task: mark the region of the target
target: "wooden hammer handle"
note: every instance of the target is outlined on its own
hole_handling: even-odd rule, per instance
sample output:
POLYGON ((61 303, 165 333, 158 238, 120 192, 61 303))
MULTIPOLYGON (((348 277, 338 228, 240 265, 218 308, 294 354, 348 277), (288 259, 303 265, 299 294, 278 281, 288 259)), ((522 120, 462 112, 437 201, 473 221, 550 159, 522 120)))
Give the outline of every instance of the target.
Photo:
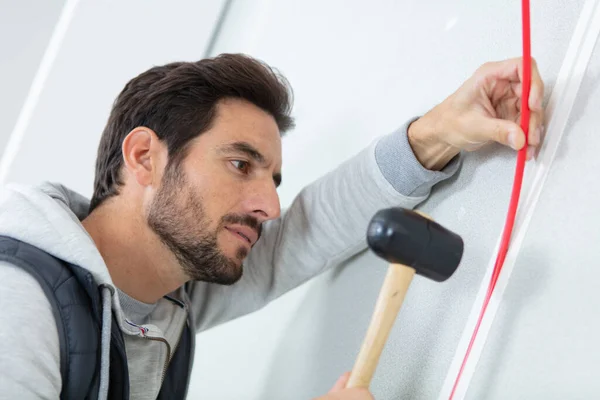
POLYGON ((368 388, 378 363, 382 351, 396 318, 415 273, 413 268, 398 264, 390 264, 376 304, 374 312, 366 335, 347 384, 347 388, 368 388))

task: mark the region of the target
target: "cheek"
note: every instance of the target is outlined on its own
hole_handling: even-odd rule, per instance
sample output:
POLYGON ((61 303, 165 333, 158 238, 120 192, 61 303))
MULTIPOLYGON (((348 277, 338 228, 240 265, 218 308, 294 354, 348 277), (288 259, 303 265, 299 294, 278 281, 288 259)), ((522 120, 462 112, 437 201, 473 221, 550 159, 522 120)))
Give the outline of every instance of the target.
POLYGON ((189 182, 195 193, 201 200, 205 214, 210 223, 211 229, 216 229, 225 215, 232 213, 241 213, 239 206, 243 197, 244 190, 244 184, 229 171, 222 161, 209 162, 209 160, 203 159, 199 159, 196 163, 188 165, 187 173, 189 178, 189 182))
POLYGON ((242 185, 237 184, 223 180, 208 187, 205 187, 201 194, 207 217, 210 219, 212 228, 215 229, 219 226, 223 217, 229 214, 237 214, 241 213, 240 204, 243 193, 242 185))

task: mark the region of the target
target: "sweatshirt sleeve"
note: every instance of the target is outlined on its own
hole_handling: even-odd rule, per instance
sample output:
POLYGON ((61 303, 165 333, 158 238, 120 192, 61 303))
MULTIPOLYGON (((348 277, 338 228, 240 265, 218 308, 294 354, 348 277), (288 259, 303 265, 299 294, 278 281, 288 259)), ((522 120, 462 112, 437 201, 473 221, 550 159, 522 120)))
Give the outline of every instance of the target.
POLYGON ((0 262, 0 280, 2 287, 0 294, 0 398, 7 399, 40 400, 39 399, 57 400, 60 396, 61 386, 59 343, 58 333, 51 306, 38 282, 26 272, 6 262, 0 262))
POLYGON ((191 307, 197 330, 203 330, 259 309, 274 299, 330 268, 339 265, 367 248, 366 229, 371 218, 379 209, 396 206, 412 209, 428 197, 433 185, 452 176, 459 168, 460 156, 455 157, 442 171, 431 171, 424 168, 414 156, 406 135, 412 119, 395 132, 381 138, 359 153, 302 190, 287 210, 276 220, 264 224, 262 237, 256 244, 245 261, 243 276, 235 285, 225 286, 202 282, 190 283, 188 289, 191 300, 191 307))

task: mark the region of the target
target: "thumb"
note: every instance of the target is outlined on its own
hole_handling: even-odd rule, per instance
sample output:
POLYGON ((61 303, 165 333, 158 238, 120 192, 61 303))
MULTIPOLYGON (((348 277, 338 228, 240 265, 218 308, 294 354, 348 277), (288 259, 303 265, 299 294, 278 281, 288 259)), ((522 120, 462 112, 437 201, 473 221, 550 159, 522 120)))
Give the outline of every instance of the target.
POLYGON ((350 372, 347 372, 341 376, 336 382, 329 392, 330 393, 332 393, 340 391, 346 388, 347 383, 350 377, 350 372))
POLYGON ((520 150, 525 144, 525 135, 519 125, 512 121, 494 118, 482 118, 477 125, 477 130, 479 138, 482 142, 492 140, 506 146, 510 147, 515 150, 520 150))

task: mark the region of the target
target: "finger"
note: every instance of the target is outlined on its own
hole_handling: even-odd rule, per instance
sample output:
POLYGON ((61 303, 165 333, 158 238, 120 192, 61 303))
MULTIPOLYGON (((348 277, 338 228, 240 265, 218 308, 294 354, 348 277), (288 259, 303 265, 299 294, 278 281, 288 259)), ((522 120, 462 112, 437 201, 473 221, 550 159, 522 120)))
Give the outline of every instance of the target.
POLYGON ((332 393, 340 391, 346 388, 347 383, 350 377, 350 372, 347 372, 340 377, 338 379, 334 385, 331 389, 329 393, 332 393))
POLYGON ((518 83, 522 82, 521 58, 512 58, 507 60, 492 62, 488 62, 484 64, 478 69, 478 73, 490 78, 505 80, 512 82, 518 83))
POLYGON ((520 82, 511 82, 511 88, 516 97, 520 98, 522 94, 522 83, 520 82))
POLYGON ((518 124, 512 121, 508 120, 493 118, 482 118, 474 127, 478 133, 476 140, 483 142, 491 140, 512 148, 515 150, 521 149, 525 144, 525 135, 518 124))
POLYGON ((541 142, 541 138, 543 121, 543 113, 539 112, 532 112, 530 115, 529 127, 528 136, 528 144, 535 147, 539 146, 541 142))
MULTIPOLYGON (((530 110, 535 111, 541 111, 544 94, 544 84, 538 69, 536 60, 532 57, 531 64, 530 89, 528 103, 530 110)), ((517 58, 510 61, 516 62, 519 82, 523 81, 523 58, 517 58)), ((522 97, 522 88, 521 93, 517 96, 522 97)))
POLYGON ((532 58, 531 67, 531 80, 530 93, 528 103, 531 110, 542 111, 542 105, 544 94, 544 84, 538 69, 536 60, 532 58))
MULTIPOLYGON (((478 71, 479 75, 486 80, 493 79, 500 79, 507 80, 512 82, 519 83, 523 81, 523 59, 519 57, 496 62, 489 62, 481 66, 478 71)), ((528 102, 530 109, 535 110, 541 110, 544 92, 544 85, 535 58, 531 59, 531 79, 530 92, 528 102)))

